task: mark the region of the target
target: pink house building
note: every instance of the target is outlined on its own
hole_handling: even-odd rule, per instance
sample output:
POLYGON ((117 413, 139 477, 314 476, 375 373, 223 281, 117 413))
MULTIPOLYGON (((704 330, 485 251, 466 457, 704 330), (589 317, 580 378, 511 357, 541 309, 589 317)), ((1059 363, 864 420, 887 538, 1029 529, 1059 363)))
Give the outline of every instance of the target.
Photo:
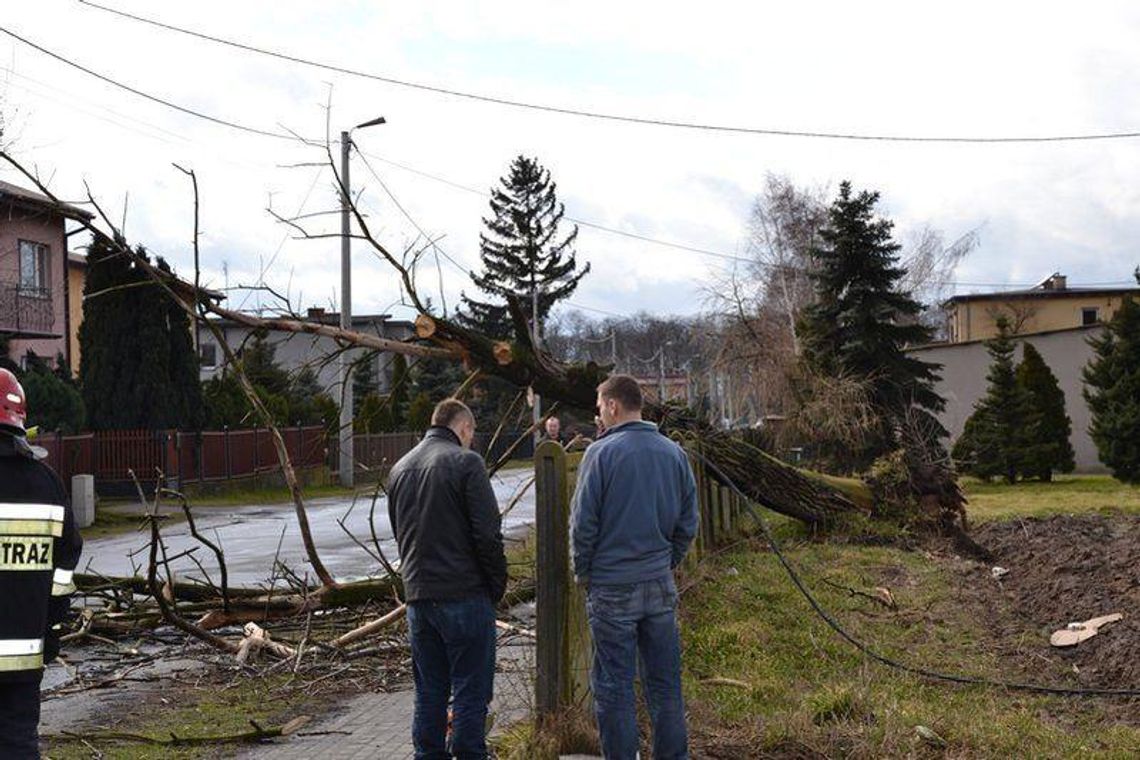
POLYGON ((60 353, 69 364, 71 359, 68 260, 68 237, 76 231, 68 232, 65 225, 68 220, 92 219, 93 214, 68 204, 59 207, 43 195, 0 180, 0 337, 8 339, 8 358, 22 364, 30 351, 51 361, 60 353))

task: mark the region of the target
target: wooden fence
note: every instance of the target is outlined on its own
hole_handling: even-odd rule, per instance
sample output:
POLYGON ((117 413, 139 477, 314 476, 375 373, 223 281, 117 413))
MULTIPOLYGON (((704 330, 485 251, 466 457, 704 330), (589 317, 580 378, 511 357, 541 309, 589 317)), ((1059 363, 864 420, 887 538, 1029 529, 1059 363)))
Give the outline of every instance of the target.
MULTIPOLYGON (((154 484, 160 471, 169 483, 178 485, 246 477, 276 471, 280 466, 269 429, 241 429, 203 432, 155 431, 103 431, 72 436, 42 435, 34 442, 48 451, 47 460, 68 487, 74 474, 93 474, 98 492, 103 495, 131 494, 135 490, 129 474, 132 470, 143 484, 154 484)), ((324 465, 328 455, 327 436, 323 426, 282 428, 281 433, 294 467, 304 468, 324 465)))
MULTIPOLYGON (((545 442, 535 452, 536 492, 536 586, 537 622, 535 705, 539 717, 554 714, 571 707, 587 708, 590 700, 589 674, 592 652, 583 592, 574 582, 570 558, 569 526, 570 508, 582 453, 566 453, 557 443, 545 442)), ((743 503, 730 489, 716 482, 696 458, 689 455, 697 482, 700 514, 698 534, 685 560, 685 568, 692 569, 707 554, 738 536, 743 503)))

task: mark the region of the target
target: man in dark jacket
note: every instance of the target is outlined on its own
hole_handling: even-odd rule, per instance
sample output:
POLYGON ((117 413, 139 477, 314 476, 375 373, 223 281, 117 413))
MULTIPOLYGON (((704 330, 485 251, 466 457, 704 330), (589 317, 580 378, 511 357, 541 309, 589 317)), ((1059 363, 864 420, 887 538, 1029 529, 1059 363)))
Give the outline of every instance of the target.
POLYGON ((476 424, 471 410, 459 400, 447 399, 435 406, 430 427, 420 444, 396 463, 390 474, 388 490, 389 519, 399 548, 401 573, 407 602, 416 695, 412 732, 417 759, 486 758, 485 721, 492 693, 495 664, 495 606, 504 594, 507 574, 498 504, 481 456, 469 450, 476 424), (453 699, 451 748, 446 747, 448 695, 453 699))
POLYGON ((0 611, 0 758, 16 760, 39 759, 38 728, 40 713, 40 686, 44 664, 54 660, 59 650, 60 627, 69 606, 73 572, 83 547, 65 491, 56 473, 36 459, 25 438, 26 405, 24 391, 10 370, 0 368, 0 611))
POLYGON ((635 709, 634 678, 640 658, 641 679, 653 730, 653 757, 657 760, 682 760, 688 757, 685 713, 681 690, 681 655, 676 613, 678 596, 672 572, 682 561, 698 529, 698 505, 695 478, 684 449, 660 433, 655 424, 641 420, 642 394, 634 377, 615 374, 598 387, 597 406, 605 431, 586 451, 579 468, 571 518, 573 565, 576 580, 587 588, 587 614, 595 646, 591 678, 603 752, 607 760, 634 760, 639 743, 635 709))

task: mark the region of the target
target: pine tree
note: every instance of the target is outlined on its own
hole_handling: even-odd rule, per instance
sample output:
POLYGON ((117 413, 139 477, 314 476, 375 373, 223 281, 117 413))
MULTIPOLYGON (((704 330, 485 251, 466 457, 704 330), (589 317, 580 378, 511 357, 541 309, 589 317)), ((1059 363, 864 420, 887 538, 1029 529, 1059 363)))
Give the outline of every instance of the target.
POLYGON ((1023 358, 1016 371, 1017 384, 1028 394, 1030 412, 1026 427, 1027 442, 1023 455, 1021 470, 1024 477, 1036 477, 1043 481, 1050 481, 1054 472, 1071 472, 1075 467, 1074 452, 1070 441, 1071 433, 1071 421, 1065 411, 1065 396, 1056 378, 1038 351, 1029 342, 1023 342, 1023 358))
POLYGON ((1092 415, 1090 434, 1097 448, 1100 459, 1112 472, 1115 478, 1126 483, 1140 483, 1140 299, 1126 298, 1100 335, 1089 340, 1095 355, 1083 372, 1085 384, 1084 395, 1092 415))
POLYGON ((986 480, 1000 476, 1010 484, 1015 483, 1024 465, 1024 453, 1030 442, 1027 427, 1032 413, 1030 395, 1017 381, 1013 363, 1015 345, 1012 340, 1009 321, 1000 316, 997 322, 998 335, 985 343, 992 361, 987 375, 988 386, 986 395, 976 403, 974 409, 952 451, 952 455, 960 470, 986 480))
POLYGON ((836 378, 845 377, 866 381, 870 390, 870 401, 877 421, 859 450, 836 446, 824 454, 840 469, 851 471, 866 470, 874 459, 898 447, 898 432, 905 427, 922 435, 924 445, 941 452, 941 439, 948 434, 934 415, 945 407, 945 402, 934 390, 940 365, 924 362, 905 354, 905 347, 931 341, 932 330, 917 320, 924 307, 909 294, 898 289, 906 270, 898 266, 900 246, 892 240, 892 221, 874 216, 879 193, 864 191, 853 194, 849 181, 841 183, 839 195, 829 209, 827 223, 818 235, 823 243, 812 251, 819 268, 812 275, 817 302, 806 308, 798 330, 805 362, 814 372, 836 378))
POLYGON ((504 339, 514 333, 505 303, 507 295, 516 296, 527 305, 527 315, 531 314, 531 294, 537 289, 538 333, 554 305, 570 296, 589 269, 589 264, 579 270, 573 246, 577 236, 577 226, 565 236, 559 236, 559 226, 564 214, 564 205, 557 200, 556 187, 548 171, 534 159, 520 155, 511 164, 508 176, 500 180, 502 186, 493 189, 490 204, 492 216, 483 220, 486 230, 479 238, 483 272, 471 276, 478 289, 494 300, 483 302, 463 296, 462 320, 488 335, 504 339))

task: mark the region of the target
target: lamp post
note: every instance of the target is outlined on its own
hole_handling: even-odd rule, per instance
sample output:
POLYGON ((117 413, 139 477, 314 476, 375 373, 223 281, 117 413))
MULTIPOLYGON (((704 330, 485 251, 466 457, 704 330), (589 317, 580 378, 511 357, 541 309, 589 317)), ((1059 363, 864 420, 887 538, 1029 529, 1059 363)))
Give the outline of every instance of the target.
MULTIPOLYGON (((352 143, 351 133, 355 130, 386 123, 383 116, 356 125, 353 129, 341 132, 341 281, 340 328, 349 331, 352 325, 351 308, 351 206, 350 183, 350 155, 352 143)), ((353 427, 354 407, 349 375, 351 362, 348 352, 341 350, 338 363, 342 402, 340 412, 339 439, 339 481, 341 486, 353 487, 354 483, 353 427)))

